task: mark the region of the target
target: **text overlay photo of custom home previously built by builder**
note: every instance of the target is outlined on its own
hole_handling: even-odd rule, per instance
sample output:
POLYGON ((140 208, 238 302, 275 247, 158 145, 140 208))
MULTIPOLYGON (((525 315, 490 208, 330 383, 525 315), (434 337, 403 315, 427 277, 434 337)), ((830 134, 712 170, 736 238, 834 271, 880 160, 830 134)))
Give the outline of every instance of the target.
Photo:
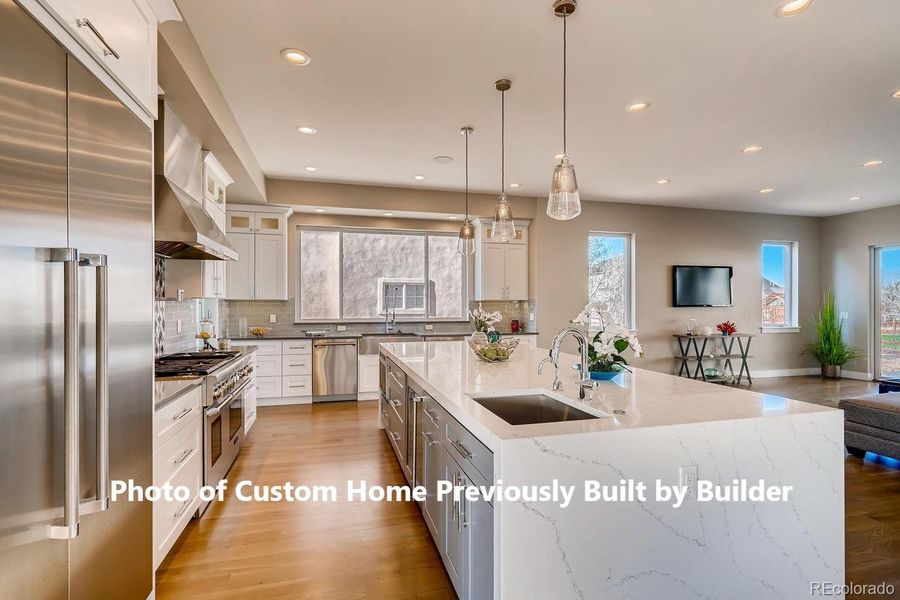
POLYGON ((4 367, 0 372, 0 600, 137 600, 158 599, 765 600, 900 598, 900 4, 891 0, 781 0, 673 2, 591 0, 363 2, 351 0, 0 0, 0 287, 4 367))

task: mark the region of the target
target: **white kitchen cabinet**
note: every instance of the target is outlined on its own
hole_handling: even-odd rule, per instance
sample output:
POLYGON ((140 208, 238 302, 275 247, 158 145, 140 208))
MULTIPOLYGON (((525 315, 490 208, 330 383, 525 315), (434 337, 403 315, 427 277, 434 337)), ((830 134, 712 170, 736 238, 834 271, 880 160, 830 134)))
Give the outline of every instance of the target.
POLYGON ((257 376, 256 371, 256 351, 250 355, 250 360, 249 364, 252 369, 250 380, 244 392, 244 438, 246 439, 257 417, 257 393, 256 380, 257 376))
POLYGON ((268 207, 258 208, 242 206, 238 210, 227 210, 227 224, 229 237, 239 254, 238 261, 230 261, 226 268, 227 288, 226 299, 263 299, 284 300, 288 298, 287 249, 287 218, 292 212, 290 208, 268 207))
POLYGON ((312 344, 310 339, 292 339, 290 340, 232 340, 232 346, 257 346, 255 374, 257 378, 255 387, 256 395, 253 402, 264 405, 295 404, 312 403, 312 344))
POLYGON ((380 364, 378 355, 359 354, 358 359, 358 400, 375 400, 379 398, 380 380, 380 364))
POLYGON ((171 0, 154 0, 153 6, 146 0, 40 0, 41 3, 91 57, 112 77, 146 114, 153 118, 157 116, 157 32, 159 21, 171 19, 180 20, 180 15, 171 0))
POLYGON ((490 221, 483 222, 479 221, 476 225, 475 280, 475 301, 494 300, 526 300, 528 296, 528 246, 527 229, 524 225, 516 223, 516 238, 507 243, 494 242, 490 238, 490 221))

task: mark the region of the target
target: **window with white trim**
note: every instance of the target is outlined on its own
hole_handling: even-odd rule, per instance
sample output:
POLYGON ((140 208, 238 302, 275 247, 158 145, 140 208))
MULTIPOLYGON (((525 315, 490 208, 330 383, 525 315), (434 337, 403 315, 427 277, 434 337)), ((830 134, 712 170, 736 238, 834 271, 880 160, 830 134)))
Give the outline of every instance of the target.
POLYGON ((399 319, 425 321, 450 320, 467 320, 467 261, 456 250, 457 236, 455 232, 432 232, 343 228, 300 227, 299 268, 295 309, 295 321, 372 321, 384 319, 385 310, 399 319))
POLYGON ((797 242, 775 241, 764 241, 761 246, 761 323, 764 328, 798 328, 797 306, 798 302, 797 292, 798 262, 797 242))
POLYGON ((588 302, 593 303, 603 303, 607 305, 614 321, 621 325, 634 329, 633 303, 634 293, 633 262, 633 235, 629 233, 590 232, 588 242, 588 302))

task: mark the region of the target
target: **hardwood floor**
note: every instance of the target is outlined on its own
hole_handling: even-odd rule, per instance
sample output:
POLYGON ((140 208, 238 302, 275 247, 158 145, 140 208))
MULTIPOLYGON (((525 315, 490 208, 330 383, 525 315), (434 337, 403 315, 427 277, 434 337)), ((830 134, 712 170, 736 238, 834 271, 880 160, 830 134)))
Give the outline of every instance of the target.
MULTIPOLYGON (((452 587, 416 506, 400 503, 279 503, 240 502, 229 495, 225 502, 213 504, 204 519, 192 522, 157 573, 157 599, 184 598, 303 599, 407 598, 426 599, 455 598, 452 587)), ((376 428, 377 402, 260 408, 258 420, 228 479, 234 483, 247 478, 259 484, 331 484, 343 489, 347 479, 362 479, 381 484, 402 484, 403 476, 384 434, 376 428)), ((868 457, 865 461, 851 457, 846 458, 846 582, 873 584, 889 582, 900 592, 900 465, 868 457)), ((851 380, 825 381, 815 376, 755 380, 751 390, 834 406, 840 398, 861 395, 875 388, 874 384, 851 380)))
POLYGON ((239 502, 229 492, 225 502, 214 503, 202 520, 193 520, 157 572, 157 599, 164 600, 176 598, 305 599, 405 598, 428 599, 455 598, 451 584, 416 506, 398 502, 348 503, 340 501, 348 478, 386 485, 405 483, 402 473, 383 432, 376 427, 377 402, 364 402, 259 408, 257 421, 228 478, 233 483, 247 478, 257 484, 280 485, 287 481, 297 484, 338 485, 338 503, 239 502))

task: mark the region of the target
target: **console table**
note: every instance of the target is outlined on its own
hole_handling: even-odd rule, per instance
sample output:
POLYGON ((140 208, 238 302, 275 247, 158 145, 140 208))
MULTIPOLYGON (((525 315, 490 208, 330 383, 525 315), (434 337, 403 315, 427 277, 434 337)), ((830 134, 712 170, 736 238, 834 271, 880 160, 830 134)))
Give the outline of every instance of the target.
POLYGON ((732 360, 740 365, 734 383, 739 385, 745 375, 749 384, 752 384, 748 361, 751 341, 754 336, 750 334, 735 333, 731 335, 704 335, 674 334, 679 346, 680 355, 675 357, 680 363, 679 376, 685 376, 694 379, 701 379, 706 382, 726 383, 731 381, 723 377, 712 378, 705 375, 704 361, 715 361, 724 360, 724 367, 733 372, 732 360), (716 347, 722 348, 722 354, 716 355, 706 352, 716 347), (691 367, 695 361, 697 365, 691 373, 691 367), (738 352, 733 348, 737 342, 738 352), (717 340, 721 340, 720 347, 717 340))

